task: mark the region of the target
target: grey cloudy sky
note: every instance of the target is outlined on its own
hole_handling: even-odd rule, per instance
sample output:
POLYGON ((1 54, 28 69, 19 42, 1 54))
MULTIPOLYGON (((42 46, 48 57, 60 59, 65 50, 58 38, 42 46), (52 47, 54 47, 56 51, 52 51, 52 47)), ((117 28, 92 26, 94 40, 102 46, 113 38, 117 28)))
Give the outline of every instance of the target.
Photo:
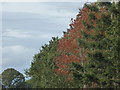
MULTIPOLYGON (((52 38, 50 37, 54 37, 58 36, 61 37, 63 33, 62 33, 64 30, 65 32, 68 27, 71 18, 75 18, 76 14, 79 12, 78 8, 80 8, 84 5, 83 4, 82 2, 74 2, 76 3, 70 2, 72 3, 66 2, 56 2, 58 3, 52 2, 45 2, 47 3, 39 2, 21 2, 17 3, 13 2, 9 2, 4 3, 1 3, 2 7, 2 18, 0 18, 2 21, 2 45, 0 45, 0 50, 2 50, 2 69, 11 68, 11 67, 16 69, 23 73, 24 71, 24 69, 29 68, 33 57, 33 55, 37 53, 43 44, 48 43, 48 41, 52 38)), ((0 70, 1 73, 3 71, 1 70, 0 70)))

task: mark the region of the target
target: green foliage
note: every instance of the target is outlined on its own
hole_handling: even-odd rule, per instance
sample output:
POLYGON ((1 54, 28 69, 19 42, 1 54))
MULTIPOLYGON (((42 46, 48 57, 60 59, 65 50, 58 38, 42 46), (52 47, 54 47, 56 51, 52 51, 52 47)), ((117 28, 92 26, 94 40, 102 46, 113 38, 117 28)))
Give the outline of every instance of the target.
POLYGON ((59 53, 57 51, 58 38, 54 38, 54 36, 51 41, 50 40, 48 46, 46 43, 43 47, 42 45, 42 48, 39 53, 35 55, 32 64, 31 62, 31 66, 30 68, 26 73, 32 78, 28 81, 27 82, 33 85, 31 86, 34 88, 38 87, 39 88, 62 88, 73 87, 73 83, 72 82, 68 83, 65 81, 66 77, 64 77, 61 75, 57 75, 54 71, 55 67, 56 68, 54 64, 54 61, 53 61, 55 57, 59 55, 59 53))
POLYGON ((2 75, 0 73, 0 82, 2 82, 2 75))
POLYGON ((112 3, 110 2, 97 2, 97 5, 101 7, 106 7, 106 9, 109 9, 110 8, 112 3))
POLYGON ((87 6, 87 9, 88 7, 91 11, 98 12, 99 10, 96 6, 89 4, 85 5, 87 6))
POLYGON ((96 18, 94 13, 90 13, 89 16, 90 20, 96 20, 98 18, 96 18))
MULTIPOLYGON (((80 88, 84 87, 97 88, 120 88, 120 73, 119 75, 120 69, 120 19, 120 2, 116 3, 118 4, 107 2, 102 2, 100 3, 96 3, 95 5, 91 4, 85 5, 91 11, 87 14, 89 14, 89 19, 88 17, 89 22, 84 21, 84 18, 81 25, 82 29, 80 28, 79 27, 81 37, 77 37, 78 43, 78 48, 82 47, 83 51, 83 52, 81 50, 81 53, 77 53, 78 55, 82 53, 84 52, 85 56, 86 62, 82 62, 82 57, 80 58, 81 62, 82 63, 74 63, 70 64, 71 66, 70 70, 71 74, 72 80, 67 81, 68 76, 59 74, 54 71, 56 68, 59 69, 55 65, 55 58, 61 55, 61 51, 60 53, 57 48, 58 46, 58 41, 61 39, 55 38, 53 37, 51 41, 49 41, 49 44, 45 44, 42 48, 39 53, 35 54, 30 68, 25 72, 32 78, 26 82, 29 84, 34 88, 38 87, 41 88, 80 88), (97 18, 97 14, 101 14, 101 17, 97 18), (83 23, 84 27, 82 25, 83 23), (97 25, 92 25, 95 24, 97 25), (81 30, 84 29, 86 30, 81 30)), ((74 28, 70 27, 72 28, 66 32, 64 32, 64 36, 68 34, 67 40, 66 41, 72 38, 72 37, 73 36, 69 37, 69 33, 71 29, 76 29, 74 26, 74 28)), ((81 18, 78 15, 77 19, 81 18)), ((66 53, 64 50, 62 53, 66 53)), ((65 56, 71 56, 69 54, 65 56)), ((86 9, 87 8, 83 9, 86 10, 86 9)), ((87 17, 86 14, 85 17, 87 17)), ((76 33, 78 32, 73 32, 76 33)))
POLYGON ((44 87, 42 88, 47 87, 51 87, 49 86, 52 82, 52 81, 55 77, 54 78, 54 73, 52 72, 52 68, 54 68, 54 63, 52 63, 52 61, 57 54, 56 51, 57 44, 58 42, 58 38, 54 38, 54 36, 51 41, 50 40, 48 46, 46 43, 43 47, 42 45, 42 48, 39 53, 35 55, 31 64, 31 66, 29 70, 27 72, 28 75, 32 78, 31 81, 36 81, 35 82, 35 83, 33 82, 33 87, 41 87, 39 88, 44 87))
POLYGON ((25 79, 23 75, 24 74, 22 74, 18 71, 16 71, 16 70, 12 68, 9 68, 5 70, 2 72, 2 83, 6 86, 10 88, 24 88, 25 83, 25 79))
MULTIPOLYGON (((120 86, 120 82, 119 84, 120 78, 120 74, 119 76, 120 68, 120 59, 119 55, 120 49, 118 48, 120 48, 119 44, 120 40, 119 29, 120 31, 120 23, 119 19, 120 17, 120 13, 117 12, 120 11, 120 6, 118 4, 116 5, 113 3, 111 10, 110 9, 107 11, 111 11, 110 13, 111 13, 116 17, 112 18, 111 18, 110 14, 106 15, 103 14, 101 19, 97 19, 97 25, 94 29, 95 32, 96 30, 96 34, 92 35, 89 36, 89 40, 91 38, 93 42, 91 42, 87 41, 88 37, 85 33, 82 33, 83 37, 82 42, 82 44, 88 44, 84 46, 85 49, 91 51, 87 54, 88 60, 88 62, 82 67, 84 67, 84 71, 82 75, 83 76, 84 84, 88 86, 89 87, 91 82, 92 84, 93 82, 97 84, 97 87, 106 88, 106 87, 108 88, 112 87, 113 88, 119 88, 120 86), (87 45, 87 49, 86 47, 87 45)), ((103 6, 107 4, 108 6, 111 4, 107 3, 100 3, 98 4, 103 6)), ((96 19, 92 18, 91 17, 95 16, 91 14, 90 14, 90 18, 90 19, 96 19)), ((83 25, 87 26, 86 24, 83 25)))
POLYGON ((86 28, 86 29, 90 30, 94 28, 92 24, 93 23, 89 24, 84 21, 83 22, 83 23, 86 28))

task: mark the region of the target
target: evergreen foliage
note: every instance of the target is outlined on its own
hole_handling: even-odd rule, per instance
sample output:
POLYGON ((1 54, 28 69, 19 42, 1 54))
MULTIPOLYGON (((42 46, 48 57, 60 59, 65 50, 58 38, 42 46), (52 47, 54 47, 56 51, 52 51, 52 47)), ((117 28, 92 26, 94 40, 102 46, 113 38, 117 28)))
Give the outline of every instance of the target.
POLYGON ((30 83, 32 83, 33 87, 36 88, 36 87, 43 88, 120 88, 120 54, 120 21, 120 2, 116 3, 106 2, 96 2, 98 3, 85 4, 83 8, 84 9, 81 9, 75 20, 74 19, 70 25, 70 29, 67 30, 67 32, 63 32, 64 36, 63 37, 59 39, 58 37, 56 38, 53 37, 51 41, 49 41, 49 44, 45 44, 42 48, 39 53, 34 56, 30 69, 26 72, 31 78, 30 83))
POLYGON ((12 68, 9 68, 5 70, 2 72, 2 84, 3 84, 8 88, 25 88, 25 79, 23 75, 24 74, 22 74, 18 71, 12 68))

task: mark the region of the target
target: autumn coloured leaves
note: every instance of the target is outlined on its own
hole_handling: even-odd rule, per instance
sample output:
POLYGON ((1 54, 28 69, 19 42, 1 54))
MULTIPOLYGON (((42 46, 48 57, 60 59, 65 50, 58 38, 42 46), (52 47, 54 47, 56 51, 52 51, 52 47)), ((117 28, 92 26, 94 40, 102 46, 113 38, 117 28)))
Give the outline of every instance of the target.
MULTIPOLYGON (((56 63, 54 64, 58 67, 53 71, 55 72, 62 75, 67 75, 72 73, 71 67, 72 69, 72 63, 81 63, 85 61, 86 61, 86 53, 88 52, 87 50, 85 51, 84 47, 80 44, 79 39, 84 39, 83 32, 82 34, 83 30, 87 35, 95 34, 94 28, 96 27, 96 19, 100 19, 104 13, 104 15, 107 15, 107 11, 106 9, 102 7, 103 8, 99 8, 95 10, 93 10, 89 7, 86 4, 80 11, 78 15, 77 14, 75 21, 74 19, 70 25, 69 24, 70 28, 67 32, 65 32, 63 37, 58 41, 58 44, 57 51, 61 54, 53 60, 56 63)), ((90 38, 87 38, 87 40, 91 42, 90 38)), ((96 6, 95 3, 93 4, 94 8, 96 6)))

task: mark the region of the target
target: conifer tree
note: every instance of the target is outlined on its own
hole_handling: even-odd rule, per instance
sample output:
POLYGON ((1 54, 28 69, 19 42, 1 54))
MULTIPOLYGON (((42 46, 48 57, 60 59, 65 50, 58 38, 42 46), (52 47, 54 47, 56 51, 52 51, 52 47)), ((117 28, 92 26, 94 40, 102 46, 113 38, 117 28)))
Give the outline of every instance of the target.
POLYGON ((38 54, 35 55, 33 61, 29 70, 28 71, 29 76, 33 77, 32 78, 31 80, 36 82, 35 84, 34 82, 34 87, 51 88, 49 87, 58 88, 108 88, 120 88, 120 55, 119 57, 120 51, 120 2, 116 3, 106 2, 98 2, 96 3, 85 4, 83 8, 83 10, 82 8, 74 21, 72 18, 72 23, 70 24, 70 28, 67 32, 63 32, 64 36, 60 39, 56 38, 52 38, 52 39, 49 43, 44 45, 38 54))
MULTIPOLYGON (((97 22, 97 24, 95 28, 94 29, 94 33, 95 34, 91 35, 87 35, 84 31, 82 32, 84 39, 80 40, 81 41, 83 42, 85 46, 84 46, 86 50, 89 50, 88 57, 88 62, 83 66, 85 71, 83 74, 84 83, 86 80, 88 86, 91 85, 93 84, 91 83, 95 83, 97 88, 98 87, 105 88, 105 87, 110 88, 110 87, 115 88, 120 86, 119 83, 119 74, 118 74, 120 69, 119 67, 120 63, 119 58, 119 38, 119 25, 120 27, 119 20, 119 9, 118 11, 119 4, 115 5, 112 5, 112 10, 108 9, 106 9, 106 12, 102 13, 101 18, 96 20, 97 22), (87 40, 86 39, 88 39, 88 36, 90 40, 91 38, 92 42, 90 42, 87 40), (114 18, 111 18, 111 13, 112 13, 114 18), (114 12, 112 11, 113 9, 114 11, 114 12)), ((94 15, 91 15, 90 13, 90 19, 93 18, 94 15)), ((79 43, 83 44, 81 42, 79 43)), ((90 5, 89 7, 91 7, 90 5)), ((86 84, 85 82, 84 84, 86 84)), ((105 6, 105 3, 104 4, 105 6)))

